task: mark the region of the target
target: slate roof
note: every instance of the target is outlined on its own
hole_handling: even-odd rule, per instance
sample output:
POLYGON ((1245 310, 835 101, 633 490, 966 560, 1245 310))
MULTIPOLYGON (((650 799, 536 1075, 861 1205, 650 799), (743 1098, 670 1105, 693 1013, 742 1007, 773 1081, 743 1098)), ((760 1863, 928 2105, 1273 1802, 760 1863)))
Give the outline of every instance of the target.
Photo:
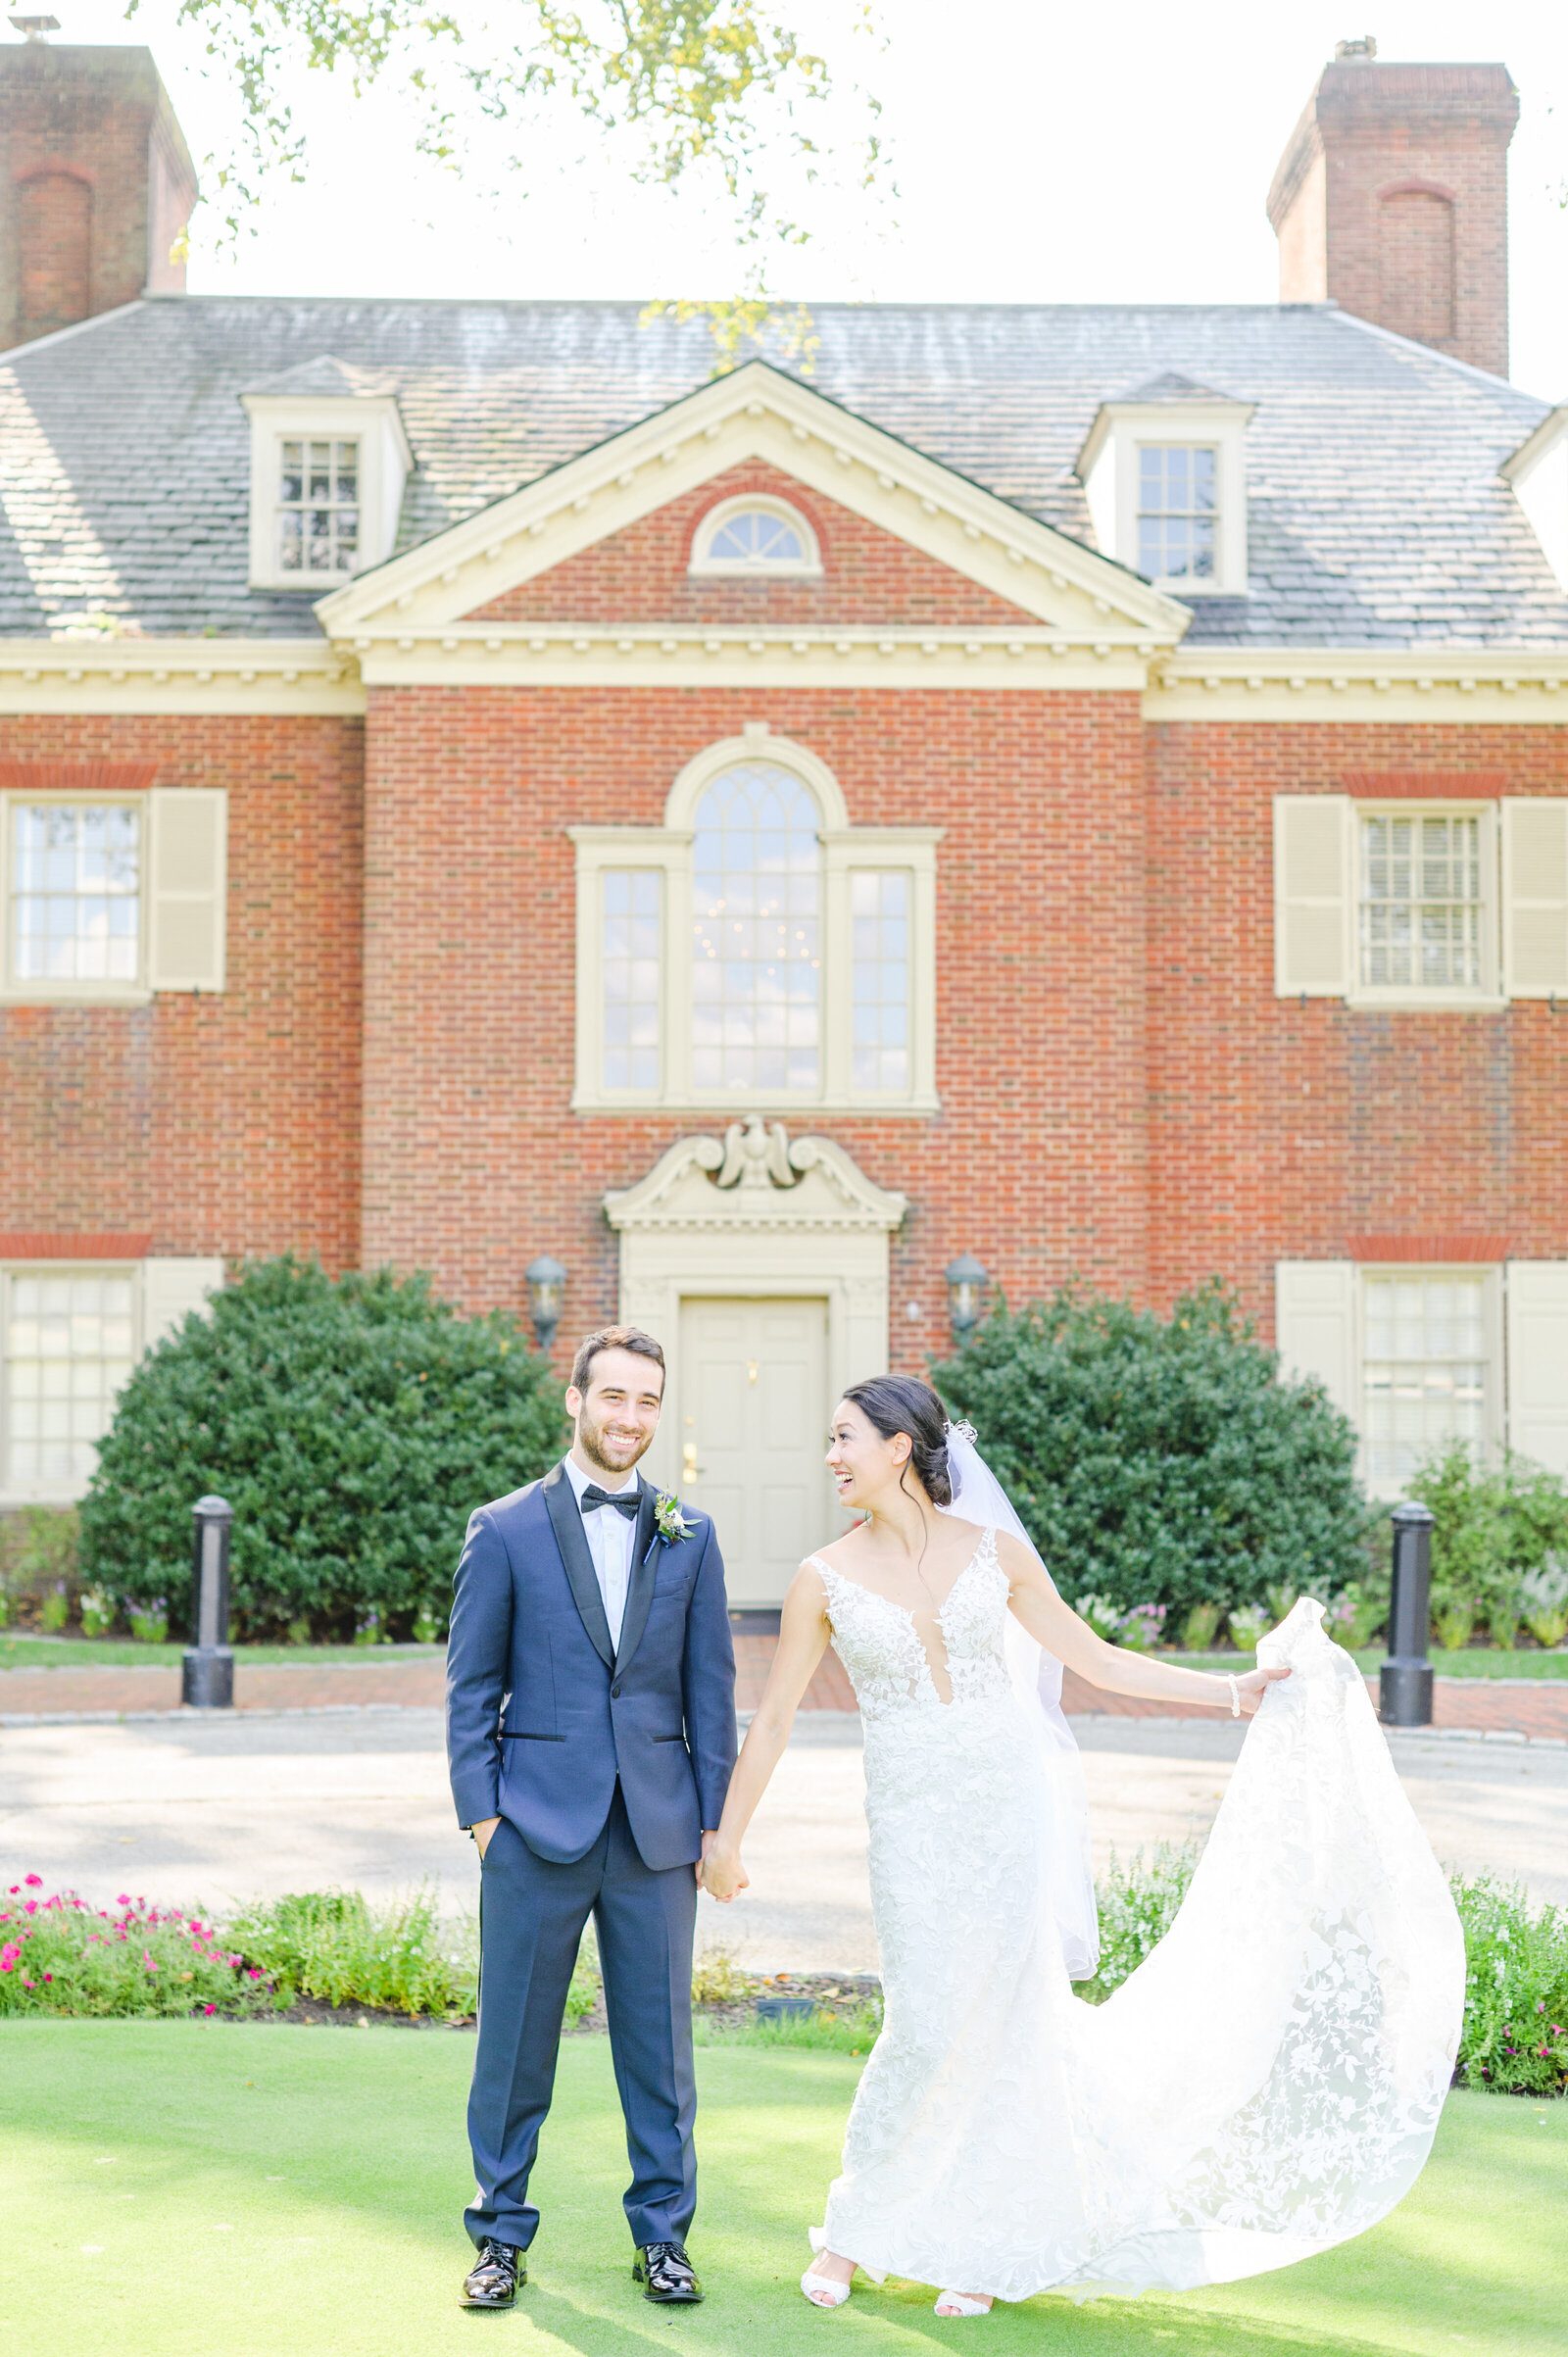
MULTIPOLYGON (((1094 547, 1093 526, 1071 467, 1102 402, 1172 375, 1256 406, 1247 433, 1250 595, 1197 599, 1188 645, 1568 645, 1568 605, 1498 467, 1548 411, 1503 382, 1326 307, 830 306, 814 307, 814 387, 1033 516, 1094 547)), ((149 634, 296 635, 316 628, 307 599, 246 587, 249 429, 239 392, 321 385, 329 359, 367 387, 395 390, 417 466, 406 492, 399 548, 414 545, 705 382, 712 349, 702 322, 640 324, 637 306, 605 303, 310 300, 153 297, 9 354, 0 367, 0 634, 38 635, 83 608, 116 611, 149 634)))

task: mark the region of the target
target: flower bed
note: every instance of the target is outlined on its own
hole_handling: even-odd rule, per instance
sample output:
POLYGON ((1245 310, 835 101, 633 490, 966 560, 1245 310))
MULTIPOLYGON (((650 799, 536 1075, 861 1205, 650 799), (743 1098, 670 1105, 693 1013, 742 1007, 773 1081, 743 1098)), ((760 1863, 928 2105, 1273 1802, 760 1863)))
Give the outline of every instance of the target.
POLYGON ((44 1894, 41 1878, 32 1873, 7 1891, 0 1916, 0 2017, 25 2013, 74 2016, 233 2014, 259 2011, 272 1995, 265 1973, 223 1942, 213 1926, 193 1916, 148 1908, 144 1899, 121 1893, 116 1912, 93 1909, 73 1891, 44 1894))

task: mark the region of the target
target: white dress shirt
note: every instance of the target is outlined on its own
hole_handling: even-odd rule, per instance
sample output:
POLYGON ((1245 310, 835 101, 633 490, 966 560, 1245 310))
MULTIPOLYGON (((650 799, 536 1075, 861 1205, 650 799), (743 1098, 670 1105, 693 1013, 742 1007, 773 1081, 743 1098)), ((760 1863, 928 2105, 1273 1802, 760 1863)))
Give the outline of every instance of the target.
POLYGON ((612 1649, 618 1651, 637 1526, 635 1520, 615 1510, 600 1507, 582 1512, 583 1492, 592 1484, 612 1496, 637 1490, 638 1476, 634 1468, 618 1482, 607 1475, 584 1473, 568 1453, 564 1465, 577 1503, 606 1612, 612 1649))

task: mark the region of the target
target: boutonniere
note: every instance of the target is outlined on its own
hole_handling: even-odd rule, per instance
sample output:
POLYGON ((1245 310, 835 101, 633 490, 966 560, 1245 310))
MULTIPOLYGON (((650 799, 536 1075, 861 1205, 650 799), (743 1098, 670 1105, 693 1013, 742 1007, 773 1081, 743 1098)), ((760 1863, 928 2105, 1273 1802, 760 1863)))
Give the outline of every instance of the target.
POLYGON ((656 1494, 655 1524, 658 1537, 667 1547, 688 1536, 691 1527, 685 1519, 675 1495, 661 1492, 656 1494))

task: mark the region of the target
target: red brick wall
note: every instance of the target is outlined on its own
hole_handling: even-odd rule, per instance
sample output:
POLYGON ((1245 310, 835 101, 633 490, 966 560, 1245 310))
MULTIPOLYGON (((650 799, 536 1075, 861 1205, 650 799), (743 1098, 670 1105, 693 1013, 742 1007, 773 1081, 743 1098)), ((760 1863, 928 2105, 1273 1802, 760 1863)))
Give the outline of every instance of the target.
POLYGON ((565 829, 573 823, 660 823, 669 783, 693 753, 760 716, 830 763, 858 823, 943 823, 938 901, 939 1117, 895 1120, 791 1113, 791 1126, 838 1139, 875 1180, 912 1198, 892 1252, 893 1351, 916 1365, 947 1334, 942 1268, 959 1250, 974 1250, 1016 1299, 1068 1274, 1142 1291, 1146 1282, 1144 1070, 1144 757, 1138 699, 1129 695, 796 691, 374 690, 368 742, 365 1258, 434 1267, 443 1287, 472 1307, 521 1302, 523 1267, 548 1248, 571 1270, 563 1342, 615 1307, 617 1246, 599 1209, 604 1191, 630 1183, 698 1119, 572 1115, 574 861, 565 829))
POLYGON ((1038 626, 1039 619, 767 465, 756 461, 728 469, 703 486, 480 608, 469 619, 687 622, 976 627, 1038 626), (687 570, 697 524, 710 510, 744 492, 764 492, 789 502, 806 516, 819 539, 822 579, 690 578, 687 570))
POLYGON ((93 196, 90 183, 83 176, 60 170, 40 170, 18 184, 13 199, 16 210, 19 285, 19 327, 26 334, 43 333, 86 319, 89 308, 93 196))
POLYGON ((917 1366, 946 1337, 942 1269, 957 1251, 974 1250, 1016 1301, 1073 1274, 1161 1304, 1213 1272, 1235 1283, 1268 1334, 1276 1258, 1426 1252, 1568 1256, 1568 1016, 1533 1001, 1494 1013, 1373 1012, 1272 995, 1271 799, 1277 791, 1462 796, 1568 792, 1568 741, 1558 729, 1142 722, 1128 695, 745 689, 374 691, 365 815, 364 1233, 360 1234, 359 728, 330 720, 42 720, 6 724, 0 755, 52 762, 107 761, 151 781, 225 783, 232 793, 228 991, 222 999, 161 998, 150 1007, 5 1011, 0 1232, 145 1234, 156 1252, 318 1251, 329 1264, 426 1266, 468 1307, 521 1303, 523 1267, 548 1248, 572 1271, 563 1340, 615 1305, 617 1248, 599 1207, 701 1118, 571 1114, 574 934, 571 823, 659 823, 669 783, 694 752, 760 716, 830 763, 859 823, 939 823, 939 1115, 928 1118, 788 1116, 844 1144, 872 1178, 911 1198, 891 1253, 894 1360, 917 1366))
POLYGON ((140 767, 144 783, 223 785, 229 792, 227 987, 222 996, 160 995, 148 1006, 0 1007, 0 1231, 142 1231, 152 1252, 239 1255, 317 1251, 330 1268, 358 1265, 361 819, 362 726, 339 719, 151 718, 9 720, 0 731, 8 789, 25 788, 18 762, 49 763, 38 781, 59 792, 76 767, 91 792, 94 761, 140 767))
POLYGON ((1214 1271, 1236 1281, 1266 1333, 1272 1333, 1273 1264, 1277 1257, 1356 1257, 1375 1234, 1380 1257, 1400 1240, 1487 1238, 1491 1255, 1568 1257, 1568 1011, 1526 1000, 1494 1013, 1352 1010, 1335 1000, 1280 1001, 1273 996, 1271 799, 1278 792, 1461 795, 1568 794, 1568 737, 1557 728, 1182 724, 1150 730, 1150 1109, 1152 1294, 1158 1302, 1214 1271))

